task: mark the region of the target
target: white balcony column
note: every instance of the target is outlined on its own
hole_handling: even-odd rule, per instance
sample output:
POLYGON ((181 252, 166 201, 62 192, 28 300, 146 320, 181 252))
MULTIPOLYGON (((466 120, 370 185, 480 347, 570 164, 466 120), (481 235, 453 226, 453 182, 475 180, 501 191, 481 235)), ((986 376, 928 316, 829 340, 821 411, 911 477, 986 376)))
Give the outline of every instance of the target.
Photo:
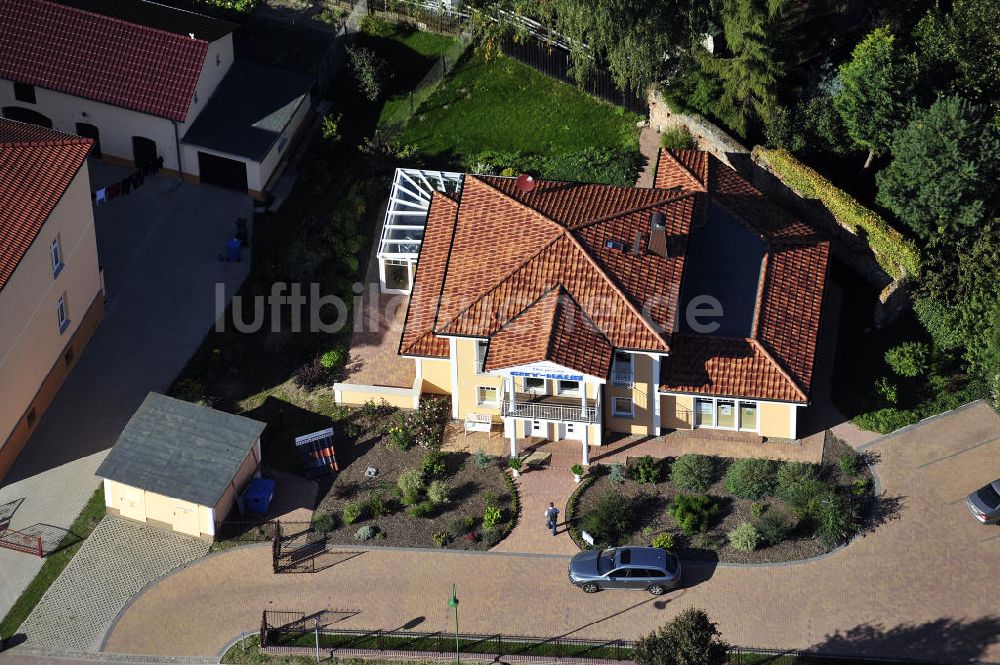
POLYGON ((507 390, 509 402, 510 402, 512 406, 515 400, 514 385, 514 378, 509 376, 504 378, 504 384, 507 390))
POLYGON ((590 424, 585 423, 583 427, 582 456, 582 464, 585 466, 589 466, 589 436, 590 424))
POLYGON ((517 419, 512 419, 510 430, 510 457, 516 457, 518 456, 516 440, 517 436, 517 419))
POLYGON ((587 412, 587 383, 580 381, 581 403, 581 416, 586 418, 587 412))
POLYGON ((661 360, 657 353, 652 356, 652 381, 649 388, 649 393, 653 401, 652 416, 652 436, 660 436, 661 412, 661 401, 659 391, 659 381, 661 360))

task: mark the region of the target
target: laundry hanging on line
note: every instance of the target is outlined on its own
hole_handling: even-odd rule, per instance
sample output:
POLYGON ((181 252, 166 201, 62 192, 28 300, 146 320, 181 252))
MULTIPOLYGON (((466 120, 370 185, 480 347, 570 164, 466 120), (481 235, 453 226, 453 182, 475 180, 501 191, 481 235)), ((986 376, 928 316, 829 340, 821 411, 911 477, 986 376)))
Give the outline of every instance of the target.
POLYGON ((92 191, 92 202, 96 205, 101 205, 116 198, 130 194, 135 189, 143 185, 146 177, 157 173, 163 168, 164 158, 160 156, 155 160, 139 166, 134 172, 125 177, 120 181, 107 186, 107 187, 92 191))

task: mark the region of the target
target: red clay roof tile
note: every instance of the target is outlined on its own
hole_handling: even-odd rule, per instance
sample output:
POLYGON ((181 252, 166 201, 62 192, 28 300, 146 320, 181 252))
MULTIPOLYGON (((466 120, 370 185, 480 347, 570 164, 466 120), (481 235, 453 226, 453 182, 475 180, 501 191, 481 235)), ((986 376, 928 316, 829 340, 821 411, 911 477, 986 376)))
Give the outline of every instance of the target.
MULTIPOLYGON (((0 289, 3 288, 34 241, 48 217, 80 169, 92 145, 92 140, 64 134, 36 126, 0 119, 0 289)), ((82 212, 90 214, 89 207, 82 212)))
POLYGON ((43 0, 0 0, 0 78, 21 82, 182 122, 186 119, 208 48, 208 42, 43 0))

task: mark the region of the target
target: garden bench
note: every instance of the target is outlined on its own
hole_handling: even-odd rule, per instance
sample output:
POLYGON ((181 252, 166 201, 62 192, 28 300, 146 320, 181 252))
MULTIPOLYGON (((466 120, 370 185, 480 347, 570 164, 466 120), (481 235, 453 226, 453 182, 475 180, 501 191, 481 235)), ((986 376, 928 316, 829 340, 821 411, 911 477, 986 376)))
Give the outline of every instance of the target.
POLYGON ((488 437, 492 436, 493 422, 493 417, 491 414, 475 413, 469 413, 466 417, 464 425, 465 437, 470 432, 488 432, 488 437))

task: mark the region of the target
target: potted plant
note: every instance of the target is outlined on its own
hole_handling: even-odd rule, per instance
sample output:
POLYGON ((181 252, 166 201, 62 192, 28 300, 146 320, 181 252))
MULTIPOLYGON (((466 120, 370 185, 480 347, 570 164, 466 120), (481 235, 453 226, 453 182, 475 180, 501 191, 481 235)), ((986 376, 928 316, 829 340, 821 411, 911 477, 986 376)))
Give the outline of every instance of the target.
POLYGON ((572 473, 574 474, 574 478, 577 483, 581 482, 584 471, 584 467, 580 464, 574 464, 571 468, 572 473))
POLYGON ((508 461, 508 466, 511 470, 513 477, 519 477, 522 464, 521 458, 517 457, 510 457, 508 461))

